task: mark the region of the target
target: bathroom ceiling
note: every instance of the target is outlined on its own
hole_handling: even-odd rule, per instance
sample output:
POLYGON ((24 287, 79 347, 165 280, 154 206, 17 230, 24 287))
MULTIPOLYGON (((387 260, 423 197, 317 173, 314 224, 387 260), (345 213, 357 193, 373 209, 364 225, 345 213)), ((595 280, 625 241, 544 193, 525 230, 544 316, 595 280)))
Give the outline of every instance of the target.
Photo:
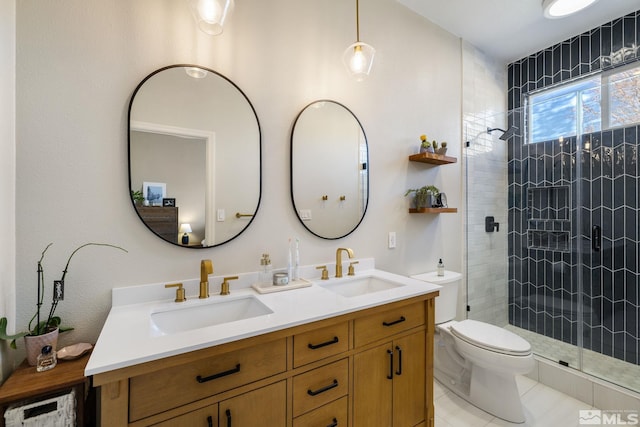
POLYGON ((519 59, 632 12, 640 9, 640 0, 600 0, 584 10, 568 17, 553 20, 544 18, 541 0, 396 0, 400 3, 451 33, 464 39, 489 56, 505 63, 519 59))

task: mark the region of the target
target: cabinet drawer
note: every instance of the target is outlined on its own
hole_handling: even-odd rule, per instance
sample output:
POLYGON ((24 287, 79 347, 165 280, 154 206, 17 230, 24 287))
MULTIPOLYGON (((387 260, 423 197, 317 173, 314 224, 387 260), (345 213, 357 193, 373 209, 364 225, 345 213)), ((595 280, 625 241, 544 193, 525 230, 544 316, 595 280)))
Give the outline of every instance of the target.
POLYGON ((131 378, 130 383, 130 422, 209 396, 282 372, 286 371, 286 339, 281 339, 255 347, 251 347, 213 357, 131 378))
POLYGON ((300 334, 294 336, 294 353, 293 358, 295 368, 348 350, 348 323, 344 322, 339 324, 316 330, 300 334))
POLYGON ((218 427, 218 405, 214 404, 188 413, 165 421, 157 424, 153 424, 153 427, 218 427))
POLYGON ((347 395, 337 400, 322 406, 306 414, 299 416, 293 420, 293 427, 326 427, 328 426, 347 427, 347 408, 348 400, 347 395))
POLYGON ((319 407, 340 397, 345 396, 348 392, 348 359, 341 360, 294 377, 293 382, 293 416, 296 417, 311 410, 319 407))
POLYGON ((354 320, 354 334, 355 346, 357 347, 391 336, 395 334, 425 324, 425 309, 423 301, 417 303, 393 309, 354 320))

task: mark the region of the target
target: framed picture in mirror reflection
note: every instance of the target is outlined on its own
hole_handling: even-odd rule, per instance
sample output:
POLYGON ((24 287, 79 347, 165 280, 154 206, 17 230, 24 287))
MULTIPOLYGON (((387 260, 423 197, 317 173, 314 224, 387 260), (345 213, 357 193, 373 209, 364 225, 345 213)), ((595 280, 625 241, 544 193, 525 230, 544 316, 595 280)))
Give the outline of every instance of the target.
POLYGON ((163 206, 163 199, 166 198, 166 183, 148 182, 144 181, 143 184, 143 195, 144 199, 148 202, 150 206, 163 206))

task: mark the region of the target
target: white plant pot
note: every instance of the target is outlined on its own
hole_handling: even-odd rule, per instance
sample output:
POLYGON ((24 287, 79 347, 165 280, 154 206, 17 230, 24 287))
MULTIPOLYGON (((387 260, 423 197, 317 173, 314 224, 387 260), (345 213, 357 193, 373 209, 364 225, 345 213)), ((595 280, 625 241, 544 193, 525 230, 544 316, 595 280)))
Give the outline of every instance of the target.
POLYGON ((45 334, 34 336, 30 335, 24 336, 27 359, 30 366, 36 366, 37 362, 37 356, 41 353, 44 346, 50 345, 55 352, 59 333, 59 329, 55 328, 54 330, 45 334))

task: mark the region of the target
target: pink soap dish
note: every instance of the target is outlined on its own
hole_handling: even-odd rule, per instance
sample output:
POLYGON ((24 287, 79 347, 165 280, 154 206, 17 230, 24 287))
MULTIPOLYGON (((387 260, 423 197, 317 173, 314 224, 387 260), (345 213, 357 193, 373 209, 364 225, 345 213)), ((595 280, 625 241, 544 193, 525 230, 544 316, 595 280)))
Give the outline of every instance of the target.
POLYGON ((64 360, 71 360, 80 357, 92 349, 92 345, 88 343, 77 343, 63 348, 57 351, 57 358, 64 360))

